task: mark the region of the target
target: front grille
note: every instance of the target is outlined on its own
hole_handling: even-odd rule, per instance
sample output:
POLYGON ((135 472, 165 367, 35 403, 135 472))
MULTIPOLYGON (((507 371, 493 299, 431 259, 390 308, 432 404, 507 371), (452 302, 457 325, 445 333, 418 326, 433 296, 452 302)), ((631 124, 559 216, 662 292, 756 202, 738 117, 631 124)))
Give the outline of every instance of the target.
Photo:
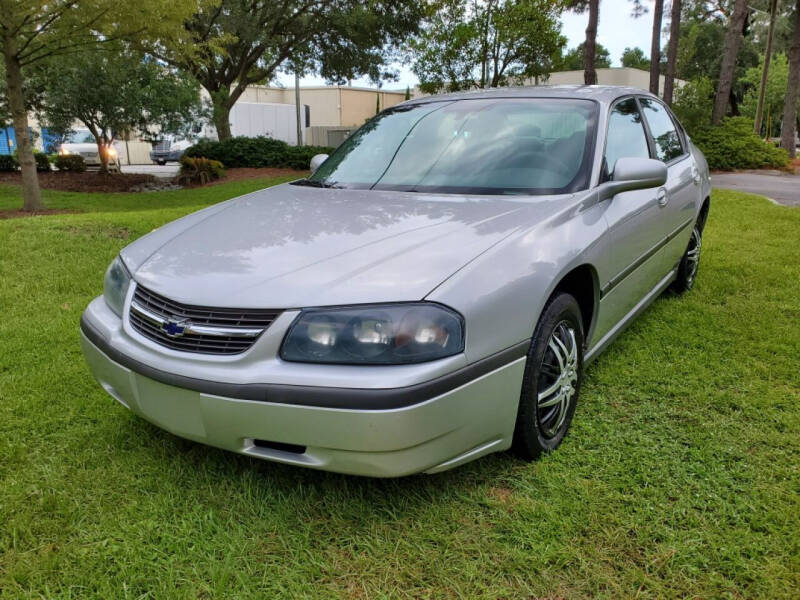
POLYGON ((152 148, 154 152, 164 153, 168 153, 171 145, 170 141, 166 140, 159 141, 161 142, 153 144, 152 148))
POLYGON ((138 285, 135 289, 129 313, 130 324, 138 333, 151 340, 171 349, 188 352, 224 355, 241 353, 251 347, 258 337, 280 314, 281 310, 261 309, 210 308, 175 302, 138 285))

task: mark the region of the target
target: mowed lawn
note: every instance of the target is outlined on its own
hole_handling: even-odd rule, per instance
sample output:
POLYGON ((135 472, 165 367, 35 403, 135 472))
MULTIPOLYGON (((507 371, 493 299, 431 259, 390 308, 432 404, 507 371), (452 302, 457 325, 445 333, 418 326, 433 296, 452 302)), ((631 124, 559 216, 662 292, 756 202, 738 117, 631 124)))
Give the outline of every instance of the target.
MULTIPOLYGON (((776 206, 761 197, 715 191, 696 288, 685 297, 662 296, 589 370, 571 433, 559 451, 531 465, 501 453, 439 476, 370 480, 271 464, 181 440, 133 416, 104 393, 87 372, 79 347, 78 318, 85 305, 101 291, 104 268, 125 244, 164 223, 203 206, 276 182, 265 180, 225 184, 200 190, 133 195, 94 195, 45 192, 47 206, 85 212, 0 220, 0 597, 71 598, 678 598, 800 598, 800 210, 776 206)), ((0 210, 19 207, 19 188, 0 187, 0 210)))

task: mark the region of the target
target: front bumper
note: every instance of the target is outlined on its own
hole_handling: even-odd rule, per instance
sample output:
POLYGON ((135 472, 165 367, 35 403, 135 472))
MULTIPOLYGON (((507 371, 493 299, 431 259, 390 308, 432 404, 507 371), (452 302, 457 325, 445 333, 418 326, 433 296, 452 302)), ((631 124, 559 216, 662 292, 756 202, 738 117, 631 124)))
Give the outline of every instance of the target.
POLYGON ((264 384, 257 388, 184 377, 160 370, 166 364, 156 348, 146 348, 152 359, 141 360, 147 355, 140 352, 135 360, 124 352, 127 345, 137 343, 124 328, 121 320, 108 310, 102 298, 92 303, 81 320, 81 343, 87 363, 102 387, 123 405, 154 424, 174 434, 231 451, 273 461, 345 473, 381 477, 395 477, 421 472, 433 473, 449 469, 489 453, 506 449, 511 445, 525 362, 518 349, 485 367, 468 382, 448 375, 423 384, 392 388, 359 388, 264 384), (352 393, 355 408, 338 407, 352 393))

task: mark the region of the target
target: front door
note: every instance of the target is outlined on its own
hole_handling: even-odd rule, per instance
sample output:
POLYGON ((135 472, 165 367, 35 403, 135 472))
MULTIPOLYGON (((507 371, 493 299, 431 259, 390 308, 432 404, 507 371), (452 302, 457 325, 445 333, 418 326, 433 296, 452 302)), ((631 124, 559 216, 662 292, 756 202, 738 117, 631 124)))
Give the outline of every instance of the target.
MULTIPOLYGON (((607 238, 611 261, 611 279, 601 283, 601 298, 595 339, 599 340, 619 322, 664 277, 663 261, 659 260, 658 252, 664 245, 659 243, 663 237, 663 207, 660 202, 666 192, 666 186, 618 194, 609 200, 605 214, 608 225, 607 238)), ((643 118, 636 99, 632 97, 618 101, 613 107, 610 114, 605 149, 606 179, 611 178, 617 159, 630 157, 651 158, 651 150, 643 118)))

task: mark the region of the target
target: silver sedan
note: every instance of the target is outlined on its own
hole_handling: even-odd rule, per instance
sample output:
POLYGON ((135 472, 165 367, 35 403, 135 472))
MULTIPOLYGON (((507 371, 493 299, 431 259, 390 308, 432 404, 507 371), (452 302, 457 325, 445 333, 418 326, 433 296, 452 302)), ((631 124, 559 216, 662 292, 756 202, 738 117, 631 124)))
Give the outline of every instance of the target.
POLYGON ((82 344, 88 364, 103 388, 124 406, 176 435, 258 458, 326 470, 379 477, 439 472, 508 448, 532 460, 562 444, 575 412, 585 366, 664 290, 688 291, 695 281, 710 191, 707 163, 661 100, 637 89, 583 86, 511 88, 417 99, 386 110, 364 125, 329 157, 315 157, 312 176, 217 204, 160 228, 126 247, 107 270, 104 294, 90 303, 81 320, 82 344))

